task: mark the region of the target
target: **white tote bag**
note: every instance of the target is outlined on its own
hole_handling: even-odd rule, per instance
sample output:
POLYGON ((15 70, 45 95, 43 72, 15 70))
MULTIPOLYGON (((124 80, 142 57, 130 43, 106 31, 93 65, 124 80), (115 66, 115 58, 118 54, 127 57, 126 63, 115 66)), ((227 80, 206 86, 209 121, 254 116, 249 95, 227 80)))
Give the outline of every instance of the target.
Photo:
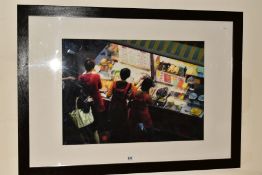
POLYGON ((76 99, 75 110, 74 110, 70 113, 69 113, 71 118, 73 122, 77 128, 82 128, 88 125, 89 125, 94 122, 94 119, 91 108, 90 109, 88 113, 83 112, 80 108, 79 110, 77 106, 77 102, 79 98, 78 96, 76 99))

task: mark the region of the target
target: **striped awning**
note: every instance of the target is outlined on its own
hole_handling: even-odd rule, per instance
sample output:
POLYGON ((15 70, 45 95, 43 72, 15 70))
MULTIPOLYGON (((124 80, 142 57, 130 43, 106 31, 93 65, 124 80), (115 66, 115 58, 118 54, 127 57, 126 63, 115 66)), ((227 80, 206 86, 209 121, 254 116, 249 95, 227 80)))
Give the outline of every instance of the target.
POLYGON ((129 47, 141 50, 159 55, 167 57, 172 58, 190 63, 202 66, 204 66, 204 42, 194 41, 189 42, 179 41, 174 41, 152 40, 113 40, 112 42, 129 47))

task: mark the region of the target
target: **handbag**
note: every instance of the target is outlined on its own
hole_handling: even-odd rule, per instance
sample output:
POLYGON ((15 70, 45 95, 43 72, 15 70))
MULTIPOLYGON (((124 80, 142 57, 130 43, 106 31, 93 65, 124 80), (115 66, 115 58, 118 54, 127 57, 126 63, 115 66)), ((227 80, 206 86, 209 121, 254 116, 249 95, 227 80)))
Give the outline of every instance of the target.
POLYGON ((94 119, 91 108, 90 108, 89 112, 86 113, 82 110, 77 107, 77 102, 79 98, 78 96, 76 99, 75 109, 70 113, 69 112, 70 117, 77 128, 82 128, 93 123, 94 121, 94 119))

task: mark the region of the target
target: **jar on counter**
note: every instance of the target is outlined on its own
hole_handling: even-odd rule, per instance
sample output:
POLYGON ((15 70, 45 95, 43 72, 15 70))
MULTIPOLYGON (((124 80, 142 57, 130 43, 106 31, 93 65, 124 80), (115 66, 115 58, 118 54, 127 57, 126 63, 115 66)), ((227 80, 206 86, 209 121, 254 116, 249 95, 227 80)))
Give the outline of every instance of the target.
POLYGON ((189 88, 190 91, 194 91, 194 87, 195 81, 194 77, 190 76, 187 80, 187 81, 189 88))
POLYGON ((189 105, 193 106, 191 105, 193 105, 195 100, 197 99, 198 95, 196 93, 192 92, 191 92, 188 97, 189 101, 189 105))

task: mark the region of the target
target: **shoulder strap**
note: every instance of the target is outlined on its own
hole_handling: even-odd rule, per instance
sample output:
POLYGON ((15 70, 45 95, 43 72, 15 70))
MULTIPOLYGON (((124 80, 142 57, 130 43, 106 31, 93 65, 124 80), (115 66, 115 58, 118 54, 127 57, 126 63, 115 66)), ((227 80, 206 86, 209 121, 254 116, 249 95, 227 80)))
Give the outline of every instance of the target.
POLYGON ((75 109, 78 109, 78 105, 77 104, 79 97, 76 97, 75 104, 75 109))
POLYGON ((128 82, 124 90, 124 93, 127 94, 131 86, 130 82, 129 84, 128 82))
POLYGON ((113 89, 117 88, 116 87, 116 81, 114 81, 113 84, 113 89))

